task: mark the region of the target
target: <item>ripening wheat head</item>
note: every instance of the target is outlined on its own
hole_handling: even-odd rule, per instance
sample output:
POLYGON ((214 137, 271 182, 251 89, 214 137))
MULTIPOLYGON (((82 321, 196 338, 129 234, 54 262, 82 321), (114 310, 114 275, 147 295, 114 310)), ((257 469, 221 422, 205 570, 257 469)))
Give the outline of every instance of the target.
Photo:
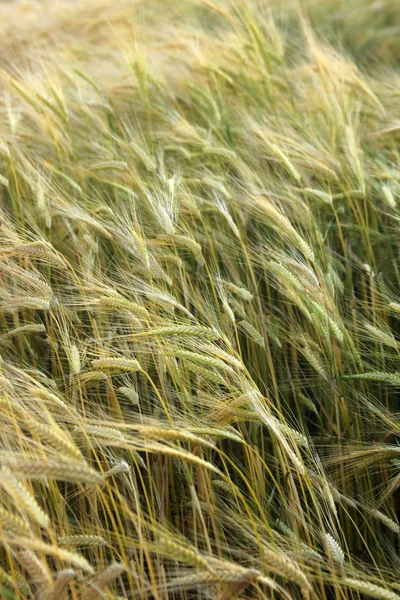
POLYGON ((398 404, 400 381, 399 211, 400 173, 398 166, 400 13, 390 0, 236 2, 229 0, 83 0, 72 4, 64 0, 46 5, 17 2, 0 7, 1 37, 0 162, 0 596, 9 599, 84 600, 130 598, 277 598, 299 600, 399 599, 400 426, 398 404))

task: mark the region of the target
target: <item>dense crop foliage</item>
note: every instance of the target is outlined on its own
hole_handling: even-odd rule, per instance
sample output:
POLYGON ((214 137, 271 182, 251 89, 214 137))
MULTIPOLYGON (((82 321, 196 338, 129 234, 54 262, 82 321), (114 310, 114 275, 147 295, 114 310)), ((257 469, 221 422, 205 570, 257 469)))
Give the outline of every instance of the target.
POLYGON ((1 7, 0 184, 0 596, 6 599, 85 600, 129 598, 323 600, 400 599, 399 523, 400 457, 399 387, 400 313, 399 268, 400 6, 395 0, 134 0, 64 2, 5 4, 1 7))

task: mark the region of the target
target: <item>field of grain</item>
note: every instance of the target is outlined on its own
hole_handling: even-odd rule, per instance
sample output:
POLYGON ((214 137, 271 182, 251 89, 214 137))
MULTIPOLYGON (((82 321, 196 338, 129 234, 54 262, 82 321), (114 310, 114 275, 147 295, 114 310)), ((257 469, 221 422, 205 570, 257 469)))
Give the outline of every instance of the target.
POLYGON ((398 0, 62 0, 0 3, 0 598, 7 600, 232 600, 400 600, 400 207, 400 5, 398 0))

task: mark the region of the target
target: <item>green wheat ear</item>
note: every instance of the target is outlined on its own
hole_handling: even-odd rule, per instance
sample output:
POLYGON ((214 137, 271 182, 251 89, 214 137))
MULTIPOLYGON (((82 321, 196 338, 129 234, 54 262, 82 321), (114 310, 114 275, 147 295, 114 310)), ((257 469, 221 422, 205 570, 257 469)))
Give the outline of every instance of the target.
POLYGON ((18 595, 20 595, 16 593, 2 585, 0 587, 0 593, 2 597, 6 600, 18 600, 18 595))

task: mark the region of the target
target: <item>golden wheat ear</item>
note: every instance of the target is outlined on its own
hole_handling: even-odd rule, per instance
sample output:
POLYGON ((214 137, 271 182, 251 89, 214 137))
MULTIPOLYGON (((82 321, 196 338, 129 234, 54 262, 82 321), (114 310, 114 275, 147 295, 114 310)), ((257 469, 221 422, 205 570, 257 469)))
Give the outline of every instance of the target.
POLYGON ((399 524, 400 454, 399 444, 400 331, 399 210, 400 19, 399 0, 239 0, 107 0, 40 2, 0 2, 0 441, 0 597, 9 600, 233 599, 272 600, 400 600, 399 524))

